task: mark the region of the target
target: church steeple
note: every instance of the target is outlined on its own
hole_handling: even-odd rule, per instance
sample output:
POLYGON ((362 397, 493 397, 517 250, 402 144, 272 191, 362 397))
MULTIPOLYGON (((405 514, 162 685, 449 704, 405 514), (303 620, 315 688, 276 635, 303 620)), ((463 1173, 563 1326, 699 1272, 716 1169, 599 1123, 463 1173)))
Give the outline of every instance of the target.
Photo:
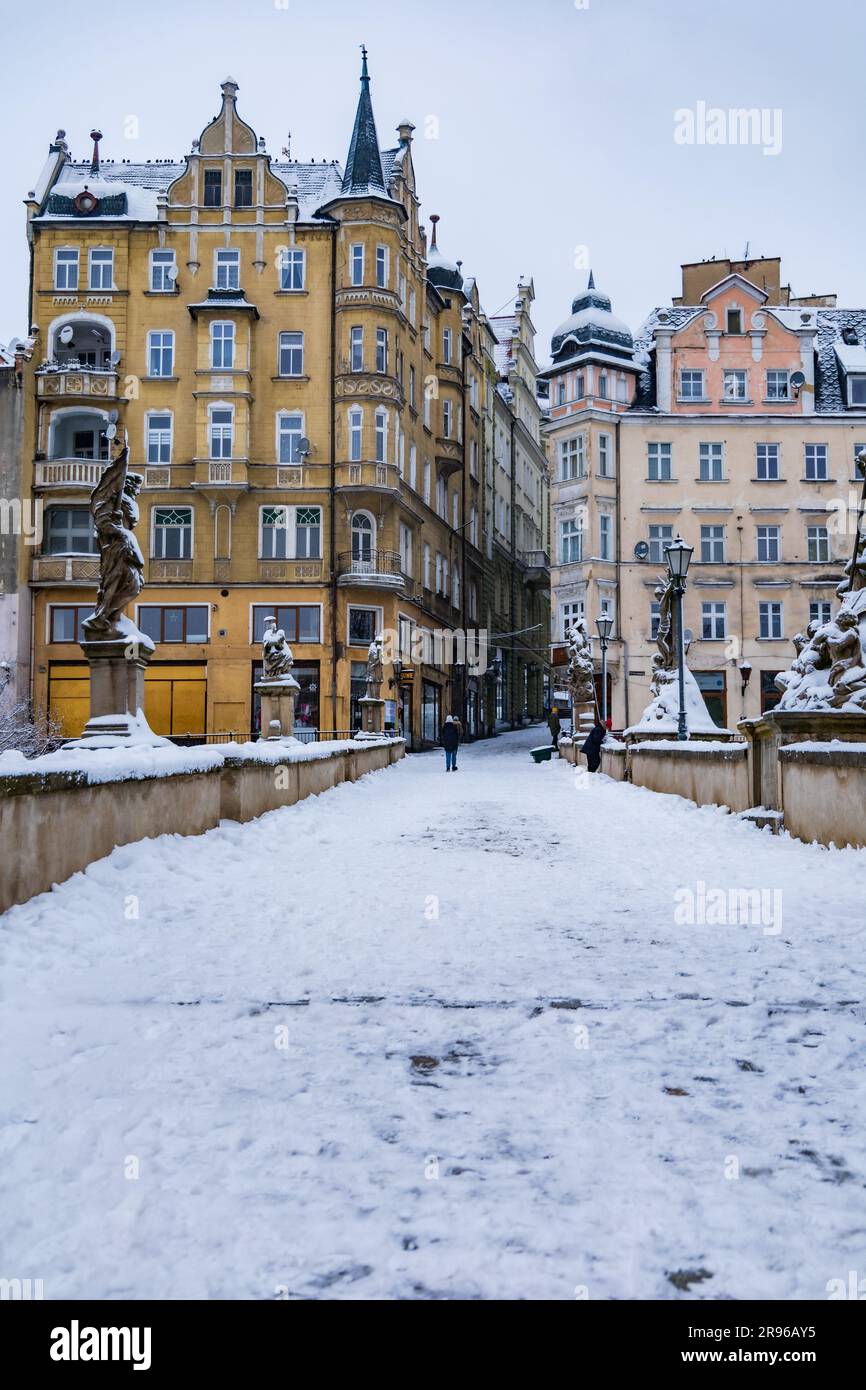
POLYGON ((371 97, 366 47, 362 46, 361 91, 347 161, 342 190, 345 195, 362 195, 370 190, 387 195, 382 167, 371 97))

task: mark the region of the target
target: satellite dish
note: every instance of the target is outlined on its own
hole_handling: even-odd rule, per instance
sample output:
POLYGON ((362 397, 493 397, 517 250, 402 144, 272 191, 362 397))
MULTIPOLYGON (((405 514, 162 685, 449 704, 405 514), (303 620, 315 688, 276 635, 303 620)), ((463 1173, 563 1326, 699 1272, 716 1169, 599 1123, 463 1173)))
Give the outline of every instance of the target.
POLYGON ((105 431, 106 438, 109 440, 113 440, 117 434, 117 425, 111 422, 107 427, 105 431))
POLYGON ((689 628, 685 628, 683 634, 684 646, 687 652, 694 639, 694 632, 689 628))
POLYGON ((310 440, 306 437, 302 437, 299 442, 298 447, 298 453, 302 456, 308 456, 311 451, 311 447, 310 440))
POLYGON ((650 545, 645 541, 639 541, 634 548, 634 555, 636 560, 641 561, 645 561, 648 557, 650 553, 650 545))
POLYGON ((166 271, 166 278, 173 283, 178 277, 179 271, 176 264, 171 264, 166 271))
POLYGON ((115 349, 110 355, 110 361, 113 366, 115 366, 120 362, 121 358, 121 353, 115 349))
POLYGON ((112 409, 109 413, 109 418, 110 421, 114 426, 119 418, 117 409, 112 409))
POLYGON ((790 378, 790 383, 793 388, 798 389, 805 385, 806 379, 804 373, 800 371, 795 371, 790 378))
POLYGON ((59 337, 61 342, 64 344, 70 343, 73 337, 74 333, 73 327, 70 325, 65 325, 60 331, 59 337))

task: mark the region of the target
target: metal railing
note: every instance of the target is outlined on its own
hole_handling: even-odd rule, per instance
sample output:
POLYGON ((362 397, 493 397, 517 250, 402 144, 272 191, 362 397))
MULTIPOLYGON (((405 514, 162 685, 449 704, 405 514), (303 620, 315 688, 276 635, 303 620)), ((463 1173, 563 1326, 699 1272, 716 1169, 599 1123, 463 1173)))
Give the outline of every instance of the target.
POLYGON ((357 557, 351 552, 343 552, 338 555, 338 575, 373 576, 382 575, 391 578, 402 578, 401 559, 399 552, 376 550, 370 550, 357 557))

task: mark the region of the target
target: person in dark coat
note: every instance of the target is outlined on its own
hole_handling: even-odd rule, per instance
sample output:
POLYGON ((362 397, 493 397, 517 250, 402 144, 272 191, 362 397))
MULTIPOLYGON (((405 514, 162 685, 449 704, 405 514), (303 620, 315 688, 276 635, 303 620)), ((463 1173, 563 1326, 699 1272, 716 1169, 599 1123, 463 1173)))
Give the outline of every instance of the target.
POLYGON ((584 742, 580 751, 586 755, 588 771, 595 772, 599 770, 601 763, 601 748, 607 732, 603 724, 597 721, 584 742))
POLYGON ((561 723, 557 706, 553 708, 547 722, 551 735, 553 748, 557 748, 561 729, 561 723))
POLYGON ((459 742, 459 728, 452 715, 448 715, 440 735, 440 742, 445 751, 446 765, 446 771, 457 770, 457 753, 459 742))

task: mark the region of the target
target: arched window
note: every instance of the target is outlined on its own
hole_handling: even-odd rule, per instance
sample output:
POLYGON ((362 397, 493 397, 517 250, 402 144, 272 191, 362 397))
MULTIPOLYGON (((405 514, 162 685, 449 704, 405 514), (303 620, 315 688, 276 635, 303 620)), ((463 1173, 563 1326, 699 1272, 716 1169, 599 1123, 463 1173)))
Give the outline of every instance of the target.
POLYGON ((352 538, 352 557, 354 565, 372 565, 375 546, 375 525, 372 517, 367 512, 356 512, 352 518, 351 532, 352 538))

